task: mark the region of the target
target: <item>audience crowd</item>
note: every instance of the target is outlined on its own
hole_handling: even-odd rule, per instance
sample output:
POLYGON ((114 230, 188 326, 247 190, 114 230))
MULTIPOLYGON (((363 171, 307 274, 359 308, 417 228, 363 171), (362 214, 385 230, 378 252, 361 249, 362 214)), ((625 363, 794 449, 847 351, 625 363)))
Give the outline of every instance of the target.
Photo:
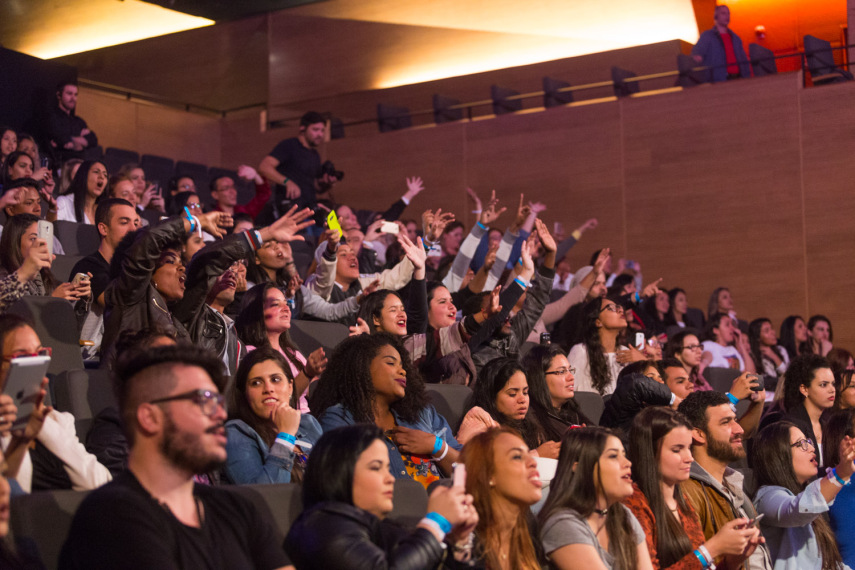
POLYGON ((429 183, 413 177, 383 213, 336 201, 334 187, 344 174, 319 159, 325 119, 313 111, 303 116, 297 136, 281 142, 255 168, 243 165, 236 172, 256 188, 253 200, 240 205, 233 177, 213 179, 207 203, 192 178, 180 175, 161 191, 136 163, 110 173, 102 162, 85 160, 83 151, 98 139, 74 113, 76 85, 60 85, 52 156, 62 157, 53 170, 44 165, 32 136, 0 128, 3 229, 0 245, 0 386, 21 386, 22 370, 58 352, 15 307, 48 295, 72 306, 86 370, 108 370, 115 382, 115 400, 83 429, 68 410, 53 409, 44 402, 55 376, 0 395, 0 568, 42 568, 39 546, 9 531, 10 497, 59 489, 92 490, 77 510, 60 555, 60 568, 420 568, 561 569, 855 568, 855 530, 846 522, 855 507, 855 399, 853 354, 833 344, 832 321, 824 315, 790 316, 777 327, 769 318, 739 319, 731 290, 712 282, 707 312, 694 308, 680 284, 644 281, 638 261, 614 260, 609 249, 592 252, 590 265, 572 271, 567 255, 598 222, 588 219, 567 236, 559 223, 551 232, 538 216, 546 207, 538 203, 503 204, 469 189, 478 221, 467 229, 450 212, 428 209, 418 217, 406 210, 429 183), (303 508, 284 538, 264 511, 232 487, 248 484, 300 484, 303 508), (64 274, 56 266, 65 245, 43 229, 57 219, 95 227, 101 242, 64 274), (398 480, 416 482, 428 492, 427 514, 413 526, 391 520, 398 480), (459 413, 447 418, 434 406, 445 397, 459 413), (325 327, 315 346, 304 342, 312 327, 325 327))

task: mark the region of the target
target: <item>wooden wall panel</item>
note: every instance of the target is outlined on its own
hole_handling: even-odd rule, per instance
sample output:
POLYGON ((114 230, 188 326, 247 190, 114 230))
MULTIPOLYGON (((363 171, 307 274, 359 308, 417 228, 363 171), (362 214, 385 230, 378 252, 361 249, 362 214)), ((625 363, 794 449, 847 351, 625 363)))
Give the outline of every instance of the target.
POLYGON ((796 75, 782 75, 766 81, 739 82, 644 99, 622 101, 625 148, 626 202, 628 256, 641 262, 646 279, 664 278, 663 286, 686 288, 692 306, 705 307, 710 293, 716 286, 729 286, 741 318, 771 317, 776 325, 790 311, 804 307, 804 255, 802 238, 797 85, 796 75))
POLYGON ((833 319, 835 345, 839 344, 850 349, 855 348, 855 322, 850 317, 852 285, 855 281, 855 221, 855 195, 852 191, 855 174, 852 158, 855 153, 855 134, 850 127, 855 119, 855 92, 850 85, 831 85, 803 91, 800 95, 802 124, 804 179, 804 211, 806 227, 806 241, 808 282, 807 287, 808 301, 804 317, 819 313, 824 314, 833 319))

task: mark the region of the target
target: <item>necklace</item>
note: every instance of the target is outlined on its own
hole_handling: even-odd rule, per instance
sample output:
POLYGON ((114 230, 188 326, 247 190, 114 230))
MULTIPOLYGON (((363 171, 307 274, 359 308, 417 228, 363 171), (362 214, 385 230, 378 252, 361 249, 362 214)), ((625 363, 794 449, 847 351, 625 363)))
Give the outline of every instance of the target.
POLYGON ((595 513, 599 514, 599 515, 604 517, 606 516, 608 512, 608 508, 600 510, 595 508, 596 509, 593 509, 595 513))

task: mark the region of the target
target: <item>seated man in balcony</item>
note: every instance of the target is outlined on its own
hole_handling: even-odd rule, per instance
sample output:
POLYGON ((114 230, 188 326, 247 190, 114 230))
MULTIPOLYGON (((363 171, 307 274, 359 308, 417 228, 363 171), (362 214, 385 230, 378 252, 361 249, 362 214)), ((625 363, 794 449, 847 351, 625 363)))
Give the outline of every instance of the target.
POLYGON ((210 186, 211 195, 214 201, 213 209, 219 211, 227 213, 233 216, 237 214, 249 214, 253 219, 257 217, 271 196, 271 190, 267 181, 259 175, 255 169, 246 165, 240 165, 237 172, 240 178, 255 182, 255 195, 252 200, 242 205, 237 204, 238 195, 234 179, 230 176, 221 176, 211 181, 210 186))

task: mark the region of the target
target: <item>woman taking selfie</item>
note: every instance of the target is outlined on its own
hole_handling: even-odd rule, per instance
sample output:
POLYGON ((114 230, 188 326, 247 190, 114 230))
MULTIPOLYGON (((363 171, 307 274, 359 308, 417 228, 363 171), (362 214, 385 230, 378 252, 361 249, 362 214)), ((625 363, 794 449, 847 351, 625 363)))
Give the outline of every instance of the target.
POLYGON ((371 424, 359 424, 331 430, 321 437, 308 461, 303 487, 303 512, 290 528, 284 546, 296 567, 302 570, 375 570, 383 568, 398 568, 410 570, 435 569, 447 557, 464 558, 471 533, 478 521, 478 514, 472 506, 472 497, 460 486, 444 487, 439 485, 428 499, 427 514, 412 532, 383 519, 393 510, 395 478, 390 474, 390 457, 382 430, 371 424))
POLYGON ((301 482, 306 458, 322 432, 317 420, 308 414, 300 414, 289 364, 278 351, 270 347, 263 347, 251 352, 240 364, 230 396, 230 420, 226 423, 228 460, 224 468, 225 480, 236 484, 301 482))

